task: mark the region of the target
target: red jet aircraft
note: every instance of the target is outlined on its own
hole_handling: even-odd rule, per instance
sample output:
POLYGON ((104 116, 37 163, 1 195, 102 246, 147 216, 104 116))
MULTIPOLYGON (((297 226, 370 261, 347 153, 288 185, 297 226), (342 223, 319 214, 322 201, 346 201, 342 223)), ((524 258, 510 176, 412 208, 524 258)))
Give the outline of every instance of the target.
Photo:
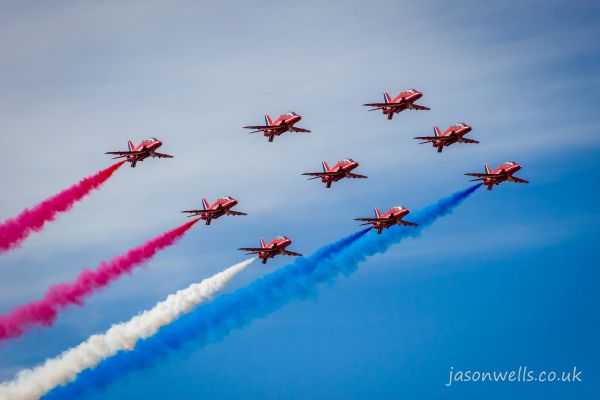
POLYGON ((204 197, 202 200, 203 209, 197 210, 190 210, 180 211, 183 213, 190 213, 189 217, 193 217, 200 216, 201 219, 206 221, 206 225, 210 225, 212 220, 220 217, 224 215, 232 215, 236 216, 243 215, 248 215, 245 213, 231 210, 231 208, 238 204, 237 200, 229 196, 217 199, 211 206, 204 197))
POLYGON ((388 93, 384 92, 384 103, 367 103, 362 105, 365 106, 375 107, 368 111, 382 110, 384 115, 387 115, 388 120, 392 119, 395 113, 399 113, 407 109, 416 110, 430 110, 430 108, 413 103, 422 97, 422 93, 414 89, 410 89, 400 93, 398 96, 392 99, 388 93))
POLYGON ((355 218, 355 220, 360 221, 367 221, 360 225, 373 225, 373 228, 376 229, 378 234, 381 234, 383 229, 389 228, 394 225, 417 226, 417 224, 410 222, 402 220, 402 216, 403 217, 410 213, 410 210, 405 208, 402 206, 397 206, 391 208, 382 215, 377 207, 375 210, 376 218, 355 218))
POLYGON ((302 119, 301 116, 293 112, 288 112, 282 115, 281 115, 273 122, 267 113, 265 116, 265 125, 261 125, 245 126, 246 129, 255 129, 251 133, 263 132, 264 136, 268 137, 268 141, 272 142, 275 136, 279 136, 286 131, 307 133, 312 131, 306 129, 294 127, 294 125, 302 119))
POLYGON ((344 159, 346 160, 338 161, 331 169, 325 161, 322 161, 323 172, 317 172, 303 173, 302 175, 313 177, 308 180, 321 178, 322 182, 326 184, 326 188, 330 188, 332 183, 340 180, 344 178, 354 179, 363 178, 361 179, 367 178, 367 176, 353 173, 351 171, 358 167, 359 163, 351 159, 344 159))
POLYGON ((260 238, 261 247, 257 248, 241 248, 237 249, 249 252, 245 254, 257 254, 261 260, 264 265, 269 258, 273 258, 277 255, 302 256, 302 254, 286 250, 284 249, 288 246, 293 242, 285 236, 280 236, 275 238, 267 245, 263 237, 260 238))
POLYGON ((135 168, 137 162, 141 162, 148 157, 169 158, 173 158, 173 156, 156 152, 156 151, 163 143, 159 140, 153 137, 150 138, 145 140, 143 140, 136 148, 130 139, 128 142, 129 151, 124 151, 106 152, 105 154, 117 155, 117 157, 113 157, 113 159, 126 158, 126 161, 131 163, 131 167, 135 168))
POLYGON ((477 178, 470 181, 476 181, 481 180, 484 185, 487 185, 488 190, 492 190, 493 186, 505 181, 525 184, 529 183, 528 181, 520 178, 514 177, 513 174, 522 168, 520 164, 510 161, 502 163, 497 169, 491 170, 488 164, 485 164, 486 173, 467 173, 464 175, 476 177, 477 178))
POLYGON ((442 134, 438 126, 434 126, 434 136, 426 136, 416 137, 413 139, 424 140, 420 144, 428 143, 431 142, 433 147, 437 147, 438 154, 442 152, 444 147, 450 146, 455 143, 465 143, 478 144, 478 141, 471 139, 464 138, 464 135, 468 133, 472 130, 472 127, 463 122, 459 122, 447 128, 442 134))

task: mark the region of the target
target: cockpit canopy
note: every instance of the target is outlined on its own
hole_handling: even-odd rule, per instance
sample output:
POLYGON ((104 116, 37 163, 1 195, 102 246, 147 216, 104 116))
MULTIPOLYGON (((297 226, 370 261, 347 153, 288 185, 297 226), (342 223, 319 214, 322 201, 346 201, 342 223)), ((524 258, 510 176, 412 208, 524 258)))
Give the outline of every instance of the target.
POLYGON ((468 126, 466 123, 462 122, 457 122, 452 126, 455 127, 464 128, 468 126))
POLYGON ((392 210, 396 210, 397 211, 401 210, 405 210, 406 208, 400 205, 398 206, 392 207, 392 210))
POLYGON ((506 161, 508 162, 504 162, 503 165, 504 166, 512 166, 517 165, 517 163, 513 161, 506 161))
POLYGON ((415 89, 410 89, 406 90, 406 93, 414 94, 419 92, 415 89))
POLYGON ((225 196, 220 198, 217 200, 225 201, 229 201, 234 200, 231 196, 225 196))
POLYGON ((345 163, 349 163, 356 162, 353 159, 349 158, 345 159, 344 158, 341 162, 345 163))
POLYGON ((150 138, 144 140, 144 142, 156 142, 160 141, 158 139, 154 137, 150 137, 150 138))
POLYGON ((285 236, 279 236, 274 239, 276 240, 285 240, 289 239, 285 236))
POLYGON ((290 111, 291 112, 287 112, 283 115, 290 117, 294 116, 298 116, 298 114, 294 112, 290 111))

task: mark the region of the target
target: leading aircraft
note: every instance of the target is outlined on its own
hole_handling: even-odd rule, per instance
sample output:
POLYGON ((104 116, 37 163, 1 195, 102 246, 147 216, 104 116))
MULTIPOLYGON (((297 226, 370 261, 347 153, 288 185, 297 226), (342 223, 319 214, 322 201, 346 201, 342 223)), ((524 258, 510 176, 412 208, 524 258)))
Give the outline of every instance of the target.
POLYGON ((472 130, 472 127, 463 122, 459 122, 452 125, 442 133, 438 127, 434 125, 434 136, 424 136, 416 137, 413 139, 423 140, 420 144, 428 143, 431 142, 433 147, 436 147, 438 154, 442 152, 444 147, 450 146, 455 143, 463 143, 478 144, 480 141, 464 138, 464 136, 472 130))
POLYGON ((237 250, 247 251, 246 255, 247 254, 257 254, 261 260, 263 264, 267 264, 266 263, 269 258, 273 258, 278 255, 298 256, 302 256, 302 254, 286 250, 284 249, 288 246, 293 242, 285 236, 280 236, 275 238, 268 244, 265 241, 261 236, 260 241, 261 247, 255 248, 240 248, 237 250))
POLYGON ((157 158, 173 158, 173 156, 166 154, 155 152, 163 143, 159 140, 153 137, 144 140, 136 147, 130 139, 128 142, 129 151, 121 151, 107 152, 104 154, 118 155, 112 159, 126 158, 126 161, 131 163, 131 167, 135 168, 137 162, 141 162, 148 157, 157 158))
POLYGON ((392 99, 388 92, 384 92, 384 103, 367 103, 362 105, 365 106, 375 107, 367 111, 382 110, 383 114, 386 115, 388 120, 392 120, 395 113, 399 113, 407 109, 414 110, 430 110, 430 108, 413 103, 422 97, 422 93, 414 89, 410 89, 400 93, 398 96, 392 99))
POLYGON ((410 213, 410 210, 402 206, 391 207, 387 212, 381 214, 378 208, 375 208, 375 218, 356 218, 353 220, 362 221, 366 221, 362 225, 373 225, 373 229, 376 229, 378 234, 381 234, 383 229, 386 229, 394 225, 401 225, 414 227, 419 225, 403 220, 403 217, 410 213))
POLYGON ((264 136, 267 137, 269 142, 273 142, 274 137, 289 131, 292 132, 296 132, 307 133, 312 131, 302 128, 300 128, 293 126, 303 118, 300 115, 294 112, 288 112, 281 115, 274 121, 266 114, 265 117, 265 125, 257 125, 245 126, 246 129, 254 129, 251 133, 263 132, 264 136))
POLYGON ((362 179, 367 178, 367 176, 353 173, 351 171, 358 167, 359 163, 351 159, 346 159, 337 162, 331 169, 325 161, 322 161, 323 172, 314 172, 304 173, 301 175, 309 176, 313 176, 308 179, 316 179, 320 178, 322 182, 326 184, 326 188, 330 188, 332 183, 340 180, 344 178, 355 179, 362 179))
POLYGON ((513 174, 520 170, 522 166, 514 161, 508 161, 503 163, 492 171, 488 164, 485 164, 486 173, 466 173, 465 176, 472 176, 477 178, 470 180, 473 181, 477 181, 481 180, 483 184, 487 186, 488 190, 492 190, 493 185, 498 185, 504 181, 524 184, 528 184, 528 181, 520 178, 514 177, 513 174))
POLYGON ((226 196, 216 200, 211 206, 205 198, 202 199, 203 209, 180 211, 183 213, 190 213, 189 217, 193 217, 200 216, 201 219, 206 221, 206 225, 210 225, 212 220, 220 217, 224 215, 243 216, 247 213, 231 210, 231 208, 238 204, 238 201, 230 196, 226 196))

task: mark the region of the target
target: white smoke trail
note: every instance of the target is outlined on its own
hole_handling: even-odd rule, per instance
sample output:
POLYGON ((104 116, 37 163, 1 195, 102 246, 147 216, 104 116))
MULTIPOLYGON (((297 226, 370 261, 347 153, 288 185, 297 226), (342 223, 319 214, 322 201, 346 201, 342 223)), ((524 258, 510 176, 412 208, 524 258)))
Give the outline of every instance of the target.
POLYGON ((57 357, 49 359, 39 366, 19 372, 14 380, 0 384, 0 400, 31 400, 38 399, 58 385, 66 384, 75 378, 81 371, 96 366, 103 360, 123 350, 133 350, 138 340, 150 337, 156 333, 161 327, 171 323, 182 315, 189 312, 199 304, 210 299, 216 292, 220 290, 237 274, 246 268, 256 258, 252 258, 230 267, 223 271, 170 295, 163 301, 155 305, 152 309, 145 311, 126 322, 115 324, 103 334, 97 334, 92 336, 86 341, 64 352, 57 357))

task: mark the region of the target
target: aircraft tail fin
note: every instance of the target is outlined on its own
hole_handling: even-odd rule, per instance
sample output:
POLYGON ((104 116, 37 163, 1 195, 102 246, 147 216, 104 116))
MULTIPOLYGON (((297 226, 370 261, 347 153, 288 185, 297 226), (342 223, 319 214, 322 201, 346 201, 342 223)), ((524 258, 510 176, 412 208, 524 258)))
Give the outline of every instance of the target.
POLYGON ((437 137, 441 136, 441 132, 439 128, 439 127, 434 125, 434 133, 436 137, 437 137))
POLYGON ((375 215, 378 217, 376 218, 381 218, 381 214, 379 209, 376 206, 375 211, 375 215))
POLYGON ((204 198, 202 199, 203 209, 206 210, 210 207, 209 206, 208 201, 204 198))
POLYGON ((266 248, 267 246, 265 239, 262 236, 260 239, 261 246, 262 248, 266 248))
POLYGON ((491 174, 492 170, 491 172, 491 169, 487 163, 485 165, 485 169, 487 174, 491 174))
POLYGON ((272 120, 268 114, 265 114, 265 125, 268 126, 272 125, 273 121, 272 120))
POLYGON ((134 151, 135 147, 132 141, 130 140, 129 139, 128 144, 129 151, 134 151))
POLYGON ((330 168, 326 162, 324 161, 322 161, 323 172, 327 172, 331 169, 330 168))
POLYGON ((391 103, 391 98, 388 92, 384 92, 384 102, 387 103, 391 103))

